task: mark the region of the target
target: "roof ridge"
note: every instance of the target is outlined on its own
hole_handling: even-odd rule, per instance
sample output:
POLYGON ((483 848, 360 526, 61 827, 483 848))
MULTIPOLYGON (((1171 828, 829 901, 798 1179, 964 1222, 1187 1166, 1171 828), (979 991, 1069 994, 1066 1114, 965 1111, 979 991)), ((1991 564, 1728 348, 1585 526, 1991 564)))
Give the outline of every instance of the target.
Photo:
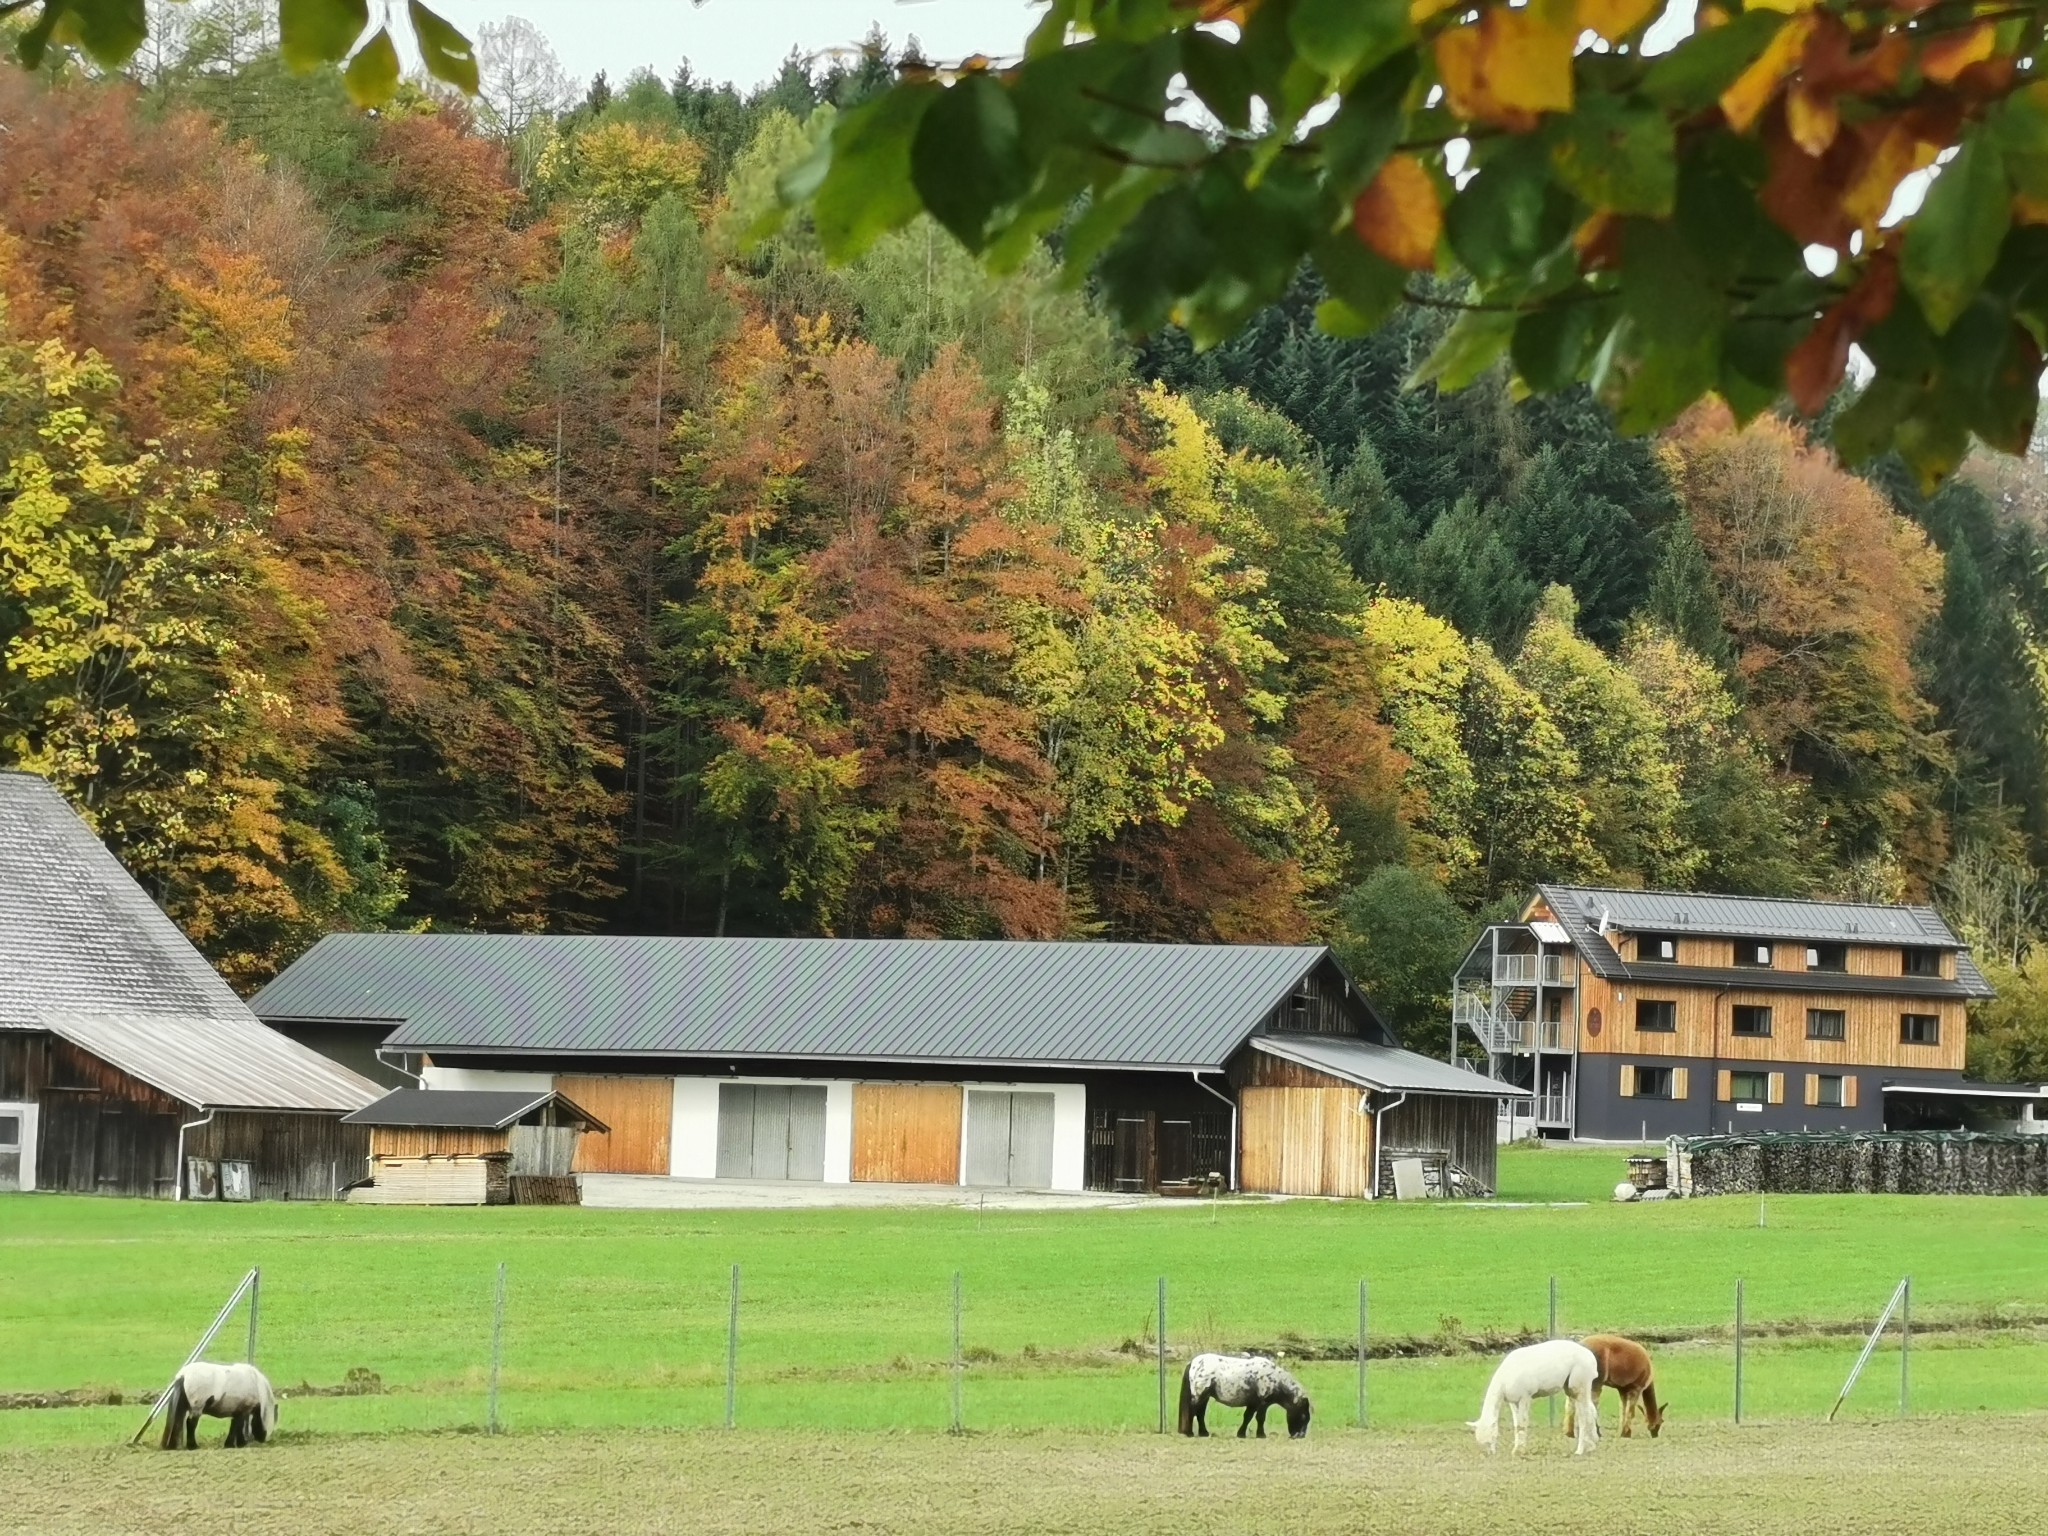
POLYGON ((1604 895, 1689 897, 1750 902, 1764 902, 1787 905, 1849 907, 1885 911, 1931 912, 1940 917, 1939 909, 1928 903, 1896 903, 1848 901, 1837 898, 1748 895, 1724 891, 1685 891, 1659 887, 1615 887, 1572 885, 1553 882, 1538 882, 1538 889, 1604 895))

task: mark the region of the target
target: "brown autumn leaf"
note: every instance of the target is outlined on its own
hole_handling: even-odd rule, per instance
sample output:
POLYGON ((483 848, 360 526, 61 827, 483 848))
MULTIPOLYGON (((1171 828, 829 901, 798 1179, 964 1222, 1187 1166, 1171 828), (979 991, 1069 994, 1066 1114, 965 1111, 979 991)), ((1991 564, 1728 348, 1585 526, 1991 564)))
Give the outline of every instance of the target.
POLYGON ((1855 287, 1829 308, 1786 357, 1785 386, 1796 407, 1808 417, 1819 414, 1844 375, 1851 346, 1871 326, 1889 314, 1900 286, 1896 261, 1888 250, 1878 252, 1855 287))
POLYGON ((1353 205, 1353 228, 1361 242, 1391 263, 1413 271, 1431 270, 1435 263, 1435 252, 1442 233, 1443 217, 1435 186, 1425 166, 1413 155, 1402 153, 1390 156, 1353 205))
POLYGON ((1956 32, 1937 34, 1922 48, 1920 55, 1920 70, 1926 78, 1942 85, 1952 84, 1967 67, 1990 58, 1996 49, 1996 30, 1991 22, 1980 22, 1956 32))

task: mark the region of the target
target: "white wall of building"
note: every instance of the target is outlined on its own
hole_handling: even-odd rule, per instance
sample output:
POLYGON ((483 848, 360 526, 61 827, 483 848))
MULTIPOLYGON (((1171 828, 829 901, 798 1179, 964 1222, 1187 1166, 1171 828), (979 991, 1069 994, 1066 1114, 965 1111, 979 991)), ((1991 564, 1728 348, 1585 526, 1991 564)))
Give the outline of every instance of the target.
POLYGON ((554 1074, 546 1072, 489 1070, 437 1065, 429 1062, 422 1067, 423 1086, 427 1089, 453 1091, 551 1091, 555 1085, 554 1074))
MULTIPOLYGON (((1054 1098, 1054 1119, 1051 1188, 1056 1191, 1079 1192, 1084 1190, 1088 1126, 1085 1084, 1032 1082, 969 1082, 962 1084, 964 1091, 981 1090, 1026 1093, 1051 1093, 1054 1098)), ((963 1112, 960 1157, 960 1180, 965 1185, 967 1173, 966 1116, 963 1112)))
POLYGON ((852 1081, 786 1077, 732 1075, 724 1077, 678 1077, 674 1083, 671 1132, 671 1176, 708 1179, 716 1177, 718 1140, 719 1084, 724 1083, 820 1087, 826 1090, 824 1183, 850 1184, 853 1116, 853 1086, 852 1081))

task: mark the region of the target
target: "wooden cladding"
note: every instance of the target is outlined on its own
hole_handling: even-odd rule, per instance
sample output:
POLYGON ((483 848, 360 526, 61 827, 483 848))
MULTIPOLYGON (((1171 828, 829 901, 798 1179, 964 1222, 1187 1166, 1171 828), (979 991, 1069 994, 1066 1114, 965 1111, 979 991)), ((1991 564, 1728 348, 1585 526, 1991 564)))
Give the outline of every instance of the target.
POLYGON ((1360 1112, 1361 1090, 1354 1087, 1326 1088, 1254 1087, 1242 1091, 1240 1113, 1241 1138, 1240 1183, 1246 1191, 1290 1194, 1359 1197, 1368 1192, 1371 1166, 1371 1123, 1368 1115, 1360 1112))
POLYGON ((585 1132, 579 1143, 573 1171, 580 1173, 668 1174, 670 1170, 670 1135, 673 1105, 673 1080, 667 1077, 557 1077, 556 1090, 610 1129, 607 1133, 585 1132))
POLYGON ((1963 1066, 1966 1006, 1962 1000, 1828 993, 1819 979, 1813 992, 1752 990, 1661 984, 1641 979, 1619 984, 1586 974, 1581 981, 1581 1017, 1599 1008, 1606 1026, 1597 1037, 1582 1030, 1582 1051, 1646 1057, 1720 1058, 1739 1063, 1789 1059, 1818 1066, 1867 1066, 1958 1072, 1963 1066), (1902 1016, 1924 1014, 1936 1019, 1937 1044, 1902 1042, 1902 1016), (1736 1009, 1769 1008, 1774 1026, 1770 1034, 1735 1033, 1736 1009), (1814 1012, 1825 1016, 1816 1035, 1808 1022, 1814 1012), (1658 1028, 1638 1028, 1639 1017, 1657 1021, 1658 1028))
POLYGON ((1659 964, 1720 969, 1738 966, 1813 977, 1820 987, 1830 972, 1872 977, 1916 976, 1955 979, 1955 952, 1891 942, 1876 945, 1778 938, 1763 940, 1683 933, 1611 930, 1606 940, 1625 961, 1647 967, 1659 964), (1808 964, 1810 949, 1821 965, 1808 964))
POLYGON ((477 1156, 488 1153, 502 1153, 508 1151, 508 1132, 504 1130, 444 1127, 402 1127, 378 1126, 370 1128, 370 1150, 373 1157, 409 1159, 439 1156, 477 1156))
POLYGON ((862 1182, 958 1184, 963 1095, 958 1084, 856 1083, 853 1088, 852 1180, 862 1182))

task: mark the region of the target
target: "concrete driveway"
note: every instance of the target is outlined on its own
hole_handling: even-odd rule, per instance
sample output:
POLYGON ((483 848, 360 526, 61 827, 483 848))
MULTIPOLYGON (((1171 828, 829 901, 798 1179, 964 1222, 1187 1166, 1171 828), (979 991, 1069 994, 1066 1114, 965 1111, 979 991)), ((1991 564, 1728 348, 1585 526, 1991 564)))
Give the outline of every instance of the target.
POLYGON ((959 1186, 867 1183, 837 1184, 803 1181, 710 1180, 593 1173, 582 1175, 582 1203, 587 1207, 615 1209, 785 1209, 847 1207, 948 1206, 1002 1210, 1068 1210, 1161 1204, 1154 1197, 1095 1192, 1075 1193, 1003 1189, 970 1189, 959 1186))

